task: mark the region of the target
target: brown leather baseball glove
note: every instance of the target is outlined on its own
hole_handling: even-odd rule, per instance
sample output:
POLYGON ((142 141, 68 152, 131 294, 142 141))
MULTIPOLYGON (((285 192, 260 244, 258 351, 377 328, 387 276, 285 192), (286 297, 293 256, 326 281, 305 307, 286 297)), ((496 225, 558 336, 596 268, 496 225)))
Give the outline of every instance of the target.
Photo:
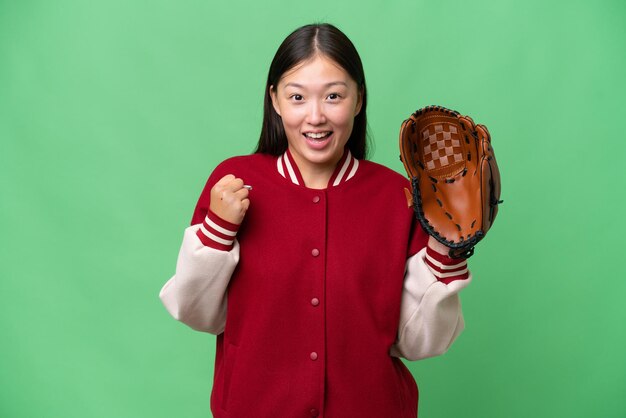
POLYGON ((412 200, 416 215, 426 232, 451 249, 450 256, 456 258, 469 258, 473 253, 474 247, 486 234, 492 225, 497 214, 501 188, 499 172, 492 146, 489 132, 485 125, 476 125, 470 117, 440 106, 428 106, 415 112, 402 124, 400 132, 400 157, 412 182, 412 200))

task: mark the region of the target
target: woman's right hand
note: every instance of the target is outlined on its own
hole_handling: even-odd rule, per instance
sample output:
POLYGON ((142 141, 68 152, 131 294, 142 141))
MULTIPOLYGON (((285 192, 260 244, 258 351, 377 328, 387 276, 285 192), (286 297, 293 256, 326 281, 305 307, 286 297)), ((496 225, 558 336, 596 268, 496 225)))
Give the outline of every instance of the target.
POLYGON ((244 187, 243 179, 237 178, 233 174, 228 174, 220 179, 213 187, 211 191, 210 210, 216 215, 224 220, 237 225, 241 224, 248 209, 250 202, 248 197, 249 193, 248 189, 244 187))

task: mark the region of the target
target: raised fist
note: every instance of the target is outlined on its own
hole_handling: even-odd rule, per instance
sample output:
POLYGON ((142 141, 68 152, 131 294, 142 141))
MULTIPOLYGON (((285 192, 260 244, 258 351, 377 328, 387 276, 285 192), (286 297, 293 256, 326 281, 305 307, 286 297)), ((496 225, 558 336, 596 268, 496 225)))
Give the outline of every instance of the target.
POLYGON ((249 192, 248 187, 244 187, 243 179, 237 178, 230 173, 222 178, 215 184, 211 190, 210 209, 213 213, 228 222, 239 225, 243 220, 250 203, 248 196, 249 192))

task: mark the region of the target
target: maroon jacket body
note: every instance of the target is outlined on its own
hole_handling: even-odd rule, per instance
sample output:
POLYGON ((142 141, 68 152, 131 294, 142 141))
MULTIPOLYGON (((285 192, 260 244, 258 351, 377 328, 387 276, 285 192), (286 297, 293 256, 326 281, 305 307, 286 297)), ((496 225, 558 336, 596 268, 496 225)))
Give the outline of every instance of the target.
MULTIPOLYGON (((257 154, 228 159, 215 169, 202 192, 191 223, 202 223, 209 208, 211 186, 224 175, 233 174, 252 186, 249 209, 237 235, 240 248, 240 260, 230 280, 225 331, 218 336, 211 407, 215 417, 307 417, 414 418, 417 414, 418 391, 414 379, 400 359, 388 354, 397 337, 406 260, 426 245, 427 236, 415 221, 404 192, 409 182, 396 172, 369 161, 358 161, 358 171, 347 181, 347 173, 338 173, 349 154, 345 154, 326 190, 309 189, 278 173, 276 157, 257 154), (339 174, 344 179, 335 186, 331 185, 339 174)), ((301 180, 296 166, 294 175, 301 180)))

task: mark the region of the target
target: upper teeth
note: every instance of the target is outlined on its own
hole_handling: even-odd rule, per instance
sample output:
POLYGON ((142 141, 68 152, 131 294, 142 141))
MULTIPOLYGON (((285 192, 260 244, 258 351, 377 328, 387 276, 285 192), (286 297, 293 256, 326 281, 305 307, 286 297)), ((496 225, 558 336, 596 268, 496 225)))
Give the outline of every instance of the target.
POLYGON ((306 136, 311 138, 318 139, 322 138, 330 134, 330 132, 318 133, 314 133, 308 132, 310 133, 305 133, 306 136))

